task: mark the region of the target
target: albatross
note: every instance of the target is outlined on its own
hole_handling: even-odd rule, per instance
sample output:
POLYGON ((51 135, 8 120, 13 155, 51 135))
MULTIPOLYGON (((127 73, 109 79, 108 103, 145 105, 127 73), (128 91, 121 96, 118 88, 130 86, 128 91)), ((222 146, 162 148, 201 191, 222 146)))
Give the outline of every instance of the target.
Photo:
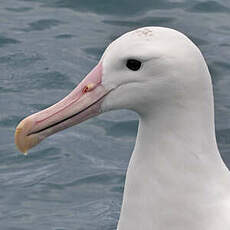
POLYGON ((15 141, 19 150, 24 153, 52 134, 72 126, 101 113, 117 109, 130 109, 139 114, 139 126, 135 146, 127 170, 122 207, 117 229, 122 230, 230 230, 230 180, 229 171, 223 161, 218 150, 215 134, 213 93, 210 74, 204 58, 199 49, 190 39, 180 32, 172 29, 159 27, 145 27, 127 33, 123 35, 108 46, 97 65, 73 91, 59 102, 46 109, 31 115, 20 122, 15 131, 15 141))

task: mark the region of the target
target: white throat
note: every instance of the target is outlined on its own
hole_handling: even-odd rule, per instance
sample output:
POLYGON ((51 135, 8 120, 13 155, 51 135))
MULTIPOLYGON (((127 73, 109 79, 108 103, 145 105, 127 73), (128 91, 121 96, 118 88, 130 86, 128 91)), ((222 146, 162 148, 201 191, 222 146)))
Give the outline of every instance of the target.
POLYGON ((135 147, 128 167, 121 213, 118 230, 138 230, 142 229, 149 230, 213 230, 220 229, 225 230, 229 229, 230 223, 226 215, 230 210, 229 193, 230 185, 228 171, 223 162, 219 153, 216 143, 214 123, 213 98, 212 93, 211 82, 206 90, 209 92, 204 92, 199 95, 199 101, 186 101, 185 106, 177 105, 170 105, 170 103, 165 106, 156 107, 146 115, 141 116, 139 124, 138 133, 135 147))

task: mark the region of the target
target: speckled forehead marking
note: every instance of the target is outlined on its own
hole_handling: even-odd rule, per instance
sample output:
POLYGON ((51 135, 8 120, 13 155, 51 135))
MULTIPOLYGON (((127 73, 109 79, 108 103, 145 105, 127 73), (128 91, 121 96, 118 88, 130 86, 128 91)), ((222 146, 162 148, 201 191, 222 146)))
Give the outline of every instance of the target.
POLYGON ((132 32, 133 34, 134 35, 139 37, 144 38, 148 40, 154 37, 154 31, 152 29, 148 28, 140 28, 142 29, 138 29, 132 32))

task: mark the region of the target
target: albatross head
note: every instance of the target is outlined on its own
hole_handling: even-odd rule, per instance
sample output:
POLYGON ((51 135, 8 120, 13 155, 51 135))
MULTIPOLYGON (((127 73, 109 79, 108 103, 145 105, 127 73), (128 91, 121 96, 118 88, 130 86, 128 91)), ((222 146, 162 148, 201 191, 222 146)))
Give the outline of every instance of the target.
POLYGON ((110 44, 104 53, 98 64, 72 92, 62 100, 54 105, 42 111, 31 115, 20 122, 16 129, 15 136, 15 141, 18 148, 21 152, 25 152, 39 143, 45 138, 59 131, 79 123, 91 117, 99 114, 103 112, 115 109, 131 109, 144 116, 155 111, 161 111, 161 108, 178 105, 182 106, 192 98, 199 98, 199 94, 206 90, 204 88, 210 88, 210 78, 200 78, 207 70, 205 62, 198 48, 184 35, 177 31, 171 29, 158 27, 145 27, 125 34, 110 44))

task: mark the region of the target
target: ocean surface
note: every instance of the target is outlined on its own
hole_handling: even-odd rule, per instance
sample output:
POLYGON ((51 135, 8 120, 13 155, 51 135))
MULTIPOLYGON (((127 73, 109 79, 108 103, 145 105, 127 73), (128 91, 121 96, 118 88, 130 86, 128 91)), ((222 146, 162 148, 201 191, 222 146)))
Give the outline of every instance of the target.
POLYGON ((137 115, 129 111, 119 111, 107 113, 64 131, 48 138, 37 147, 31 150, 28 156, 24 156, 17 151, 14 142, 14 133, 17 123, 24 117, 47 107, 61 99, 72 90, 97 62, 108 44, 125 32, 144 26, 164 26, 177 29, 189 36, 201 49, 209 66, 214 86, 217 140, 221 154, 226 164, 230 167, 230 0, 209 1, 205 0, 86 0, 0 0, 0 7, 0 230, 115 230, 119 216, 126 170, 131 153, 134 146, 138 121, 137 115))

